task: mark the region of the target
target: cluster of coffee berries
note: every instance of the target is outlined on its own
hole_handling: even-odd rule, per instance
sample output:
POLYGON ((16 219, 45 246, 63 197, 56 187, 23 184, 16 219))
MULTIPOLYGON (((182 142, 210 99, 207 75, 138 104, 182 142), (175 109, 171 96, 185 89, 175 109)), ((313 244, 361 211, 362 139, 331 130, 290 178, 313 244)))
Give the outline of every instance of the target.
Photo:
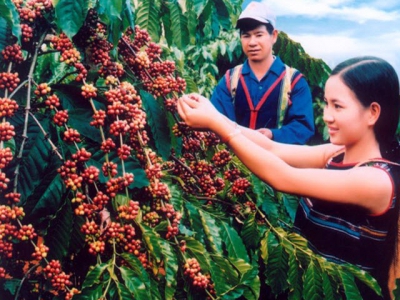
MULTIPOLYGON (((67 110, 59 110, 61 111, 57 111, 53 117, 53 122, 58 126, 65 126, 68 121, 69 115, 67 110)), ((67 133, 67 136, 70 134, 68 133, 67 133)), ((65 137, 67 138, 68 140, 68 137, 65 137)))
POLYGON ((118 215, 119 219, 125 221, 125 222, 129 222, 135 220, 138 214, 140 209, 139 202, 131 200, 130 200, 128 204, 126 205, 122 205, 118 207, 118 215))
POLYGON ((67 275, 66 273, 62 271, 61 264, 58 260, 52 260, 47 264, 43 270, 44 276, 45 274, 45 278, 49 280, 52 287, 55 291, 66 291, 68 287, 72 285, 72 283, 70 280, 71 275, 67 275))
POLYGON ((243 195, 251 185, 247 178, 239 178, 235 180, 232 185, 232 191, 231 189, 232 194, 239 196, 243 195))
POLYGON ((201 289, 206 289, 208 286, 210 282, 209 277, 201 273, 201 268, 196 258, 188 258, 184 266, 184 274, 190 281, 193 286, 193 287, 201 289))
POLYGON ((23 23, 22 22, 21 27, 22 40, 27 43, 30 42, 33 36, 33 28, 27 24, 23 23))
POLYGON ((179 232, 179 228, 178 228, 182 217, 182 213, 175 211, 175 210, 172 204, 168 203, 165 203, 164 208, 163 206, 162 210, 165 215, 170 221, 170 225, 167 226, 166 240, 176 236, 179 232))
POLYGON ((22 53, 21 48, 18 44, 13 44, 15 45, 7 45, 1 52, 4 61, 7 62, 11 62, 19 64, 20 63, 24 60, 22 53))
POLYGON ((11 161, 12 161, 13 157, 13 155, 11 150, 8 146, 7 148, 0 148, 0 169, 3 169, 8 166, 11 161))
POLYGON ((9 91, 10 92, 14 91, 18 86, 20 82, 19 75, 17 72, 13 73, 9 72, 1 72, 0 75, 0 89, 5 89, 9 91))
POLYGON ((18 109, 18 105, 16 101, 8 98, 0 98, 0 118, 5 117, 12 117, 17 109, 18 109))
POLYGON ((227 165, 232 159, 232 157, 229 151, 225 149, 224 149, 217 152, 216 152, 212 158, 212 162, 218 167, 223 167, 227 165))
POLYGON ((82 89, 82 93, 81 93, 83 97, 87 99, 96 97, 97 95, 97 88, 92 84, 84 84, 81 89, 82 89))
POLYGON ((151 195, 152 195, 153 199, 159 199, 164 201, 168 201, 170 200, 172 196, 169 188, 167 184, 157 179, 150 180, 150 184, 147 188, 151 195))
POLYGON ((47 257, 48 251, 49 253, 49 248, 43 244, 40 245, 35 247, 35 250, 32 256, 35 260, 39 260, 39 261, 47 257))
MULTIPOLYGON (((14 253, 14 243, 25 241, 32 238, 33 239, 36 235, 32 226, 33 225, 21 225, 20 227, 20 222, 23 218, 25 214, 23 208, 21 207, 4 205, 0 205, 0 259, 9 259, 13 257, 14 253)), ((1 187, 0 190, 1 193, 1 187)))
MULTIPOLYGON (((96 167, 92 166, 86 167, 85 164, 91 157, 92 154, 84 148, 81 148, 71 155, 72 160, 66 160, 64 164, 57 170, 61 177, 64 181, 65 185, 75 191, 77 191, 81 188, 83 183, 91 184, 97 181, 100 171, 96 167)), ((71 135, 67 136, 76 136, 78 133, 71 129, 68 129, 64 134, 64 139, 67 132, 71 135)), ((80 199, 78 196, 73 199, 80 199)), ((82 202, 80 201, 74 201, 77 202, 82 202)), ((76 194, 79 195, 80 193, 76 194)))
POLYGON ((37 87, 35 91, 33 92, 39 97, 41 97, 46 95, 50 93, 51 91, 51 87, 49 87, 47 83, 40 83, 37 87))

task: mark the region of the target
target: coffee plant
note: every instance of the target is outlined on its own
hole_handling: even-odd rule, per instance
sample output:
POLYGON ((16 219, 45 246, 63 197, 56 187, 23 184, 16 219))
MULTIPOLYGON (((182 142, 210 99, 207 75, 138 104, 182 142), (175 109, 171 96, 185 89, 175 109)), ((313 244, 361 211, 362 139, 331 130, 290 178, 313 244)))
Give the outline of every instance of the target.
POLYGON ((180 120, 176 111, 176 101, 184 93, 191 91, 173 59, 166 55, 161 41, 155 42, 147 31, 134 24, 135 12, 130 2, 115 1, 107 8, 106 1, 42 0, 5 0, 0 5, 0 50, 0 294, 3 299, 252 299, 280 297, 284 299, 361 299, 356 280, 380 293, 376 280, 352 265, 337 265, 313 253, 305 240, 291 229, 298 200, 296 196, 280 193, 262 182, 245 168, 229 149, 212 132, 192 131, 180 120))

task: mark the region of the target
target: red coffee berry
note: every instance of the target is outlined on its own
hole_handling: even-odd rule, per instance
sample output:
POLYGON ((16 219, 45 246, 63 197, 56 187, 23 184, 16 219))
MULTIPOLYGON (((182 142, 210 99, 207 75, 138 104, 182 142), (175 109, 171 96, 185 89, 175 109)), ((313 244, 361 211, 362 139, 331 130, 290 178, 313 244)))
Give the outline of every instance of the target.
POLYGON ((60 110, 62 111, 57 111, 55 115, 53 117, 53 121, 56 125, 60 126, 64 126, 67 122, 69 117, 68 115, 68 111, 66 110, 60 110))
POLYGON ((68 128, 64 133, 64 135, 63 140, 67 143, 71 144, 75 142, 76 143, 77 143, 81 142, 80 135, 80 134, 76 129, 68 128))

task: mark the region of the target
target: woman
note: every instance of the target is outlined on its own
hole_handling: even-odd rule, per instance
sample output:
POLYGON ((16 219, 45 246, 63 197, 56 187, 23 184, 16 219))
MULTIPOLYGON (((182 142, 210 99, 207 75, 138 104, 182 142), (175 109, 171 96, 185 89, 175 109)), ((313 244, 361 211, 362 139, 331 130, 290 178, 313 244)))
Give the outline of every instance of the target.
MULTIPOLYGON (((271 141, 260 134, 237 125, 220 114, 206 98, 195 94, 183 96, 178 103, 178 111, 183 120, 192 128, 211 130, 220 136, 222 141, 226 142, 242 162, 261 179, 280 191, 303 196, 298 209, 295 222, 295 229, 308 239, 310 246, 318 253, 333 261, 352 263, 370 272, 378 281, 382 289, 384 299, 390 299, 389 277, 393 280, 393 272, 396 262, 399 204, 396 198, 400 181, 400 166, 391 162, 398 158, 398 143, 393 143, 399 119, 399 84, 397 75, 392 66, 382 59, 374 57, 360 57, 348 60, 338 65, 333 71, 325 86, 325 98, 324 119, 330 135, 330 143, 316 146, 303 146, 282 144, 271 141), (393 144, 397 145, 393 150, 389 147, 393 144)), ((364 299, 373 299, 374 295, 362 290, 364 299)))

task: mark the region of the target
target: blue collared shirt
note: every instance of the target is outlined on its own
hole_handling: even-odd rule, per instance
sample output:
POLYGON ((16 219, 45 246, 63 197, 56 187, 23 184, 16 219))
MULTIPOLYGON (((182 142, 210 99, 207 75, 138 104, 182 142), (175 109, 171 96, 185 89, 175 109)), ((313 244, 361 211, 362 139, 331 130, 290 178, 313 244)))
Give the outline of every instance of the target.
MULTIPOLYGON (((282 81, 275 87, 259 111, 255 129, 264 128, 270 128, 273 134, 273 140, 283 143, 296 144, 305 144, 314 133, 314 119, 311 93, 307 82, 303 76, 296 84, 291 91, 290 103, 285 115, 282 127, 277 128, 278 120, 278 106, 282 81)), ((219 82, 212 95, 211 101, 218 110, 227 117, 243 126, 249 127, 250 111, 249 106, 245 97, 243 88, 239 81, 234 104, 224 76, 219 82)), ((255 108, 268 89, 284 71, 285 66, 279 57, 275 57, 275 60, 268 71, 261 80, 257 79, 250 67, 247 60, 244 63, 241 71, 254 106, 255 108)), ((294 78, 299 74, 297 70, 293 77, 294 78)))

